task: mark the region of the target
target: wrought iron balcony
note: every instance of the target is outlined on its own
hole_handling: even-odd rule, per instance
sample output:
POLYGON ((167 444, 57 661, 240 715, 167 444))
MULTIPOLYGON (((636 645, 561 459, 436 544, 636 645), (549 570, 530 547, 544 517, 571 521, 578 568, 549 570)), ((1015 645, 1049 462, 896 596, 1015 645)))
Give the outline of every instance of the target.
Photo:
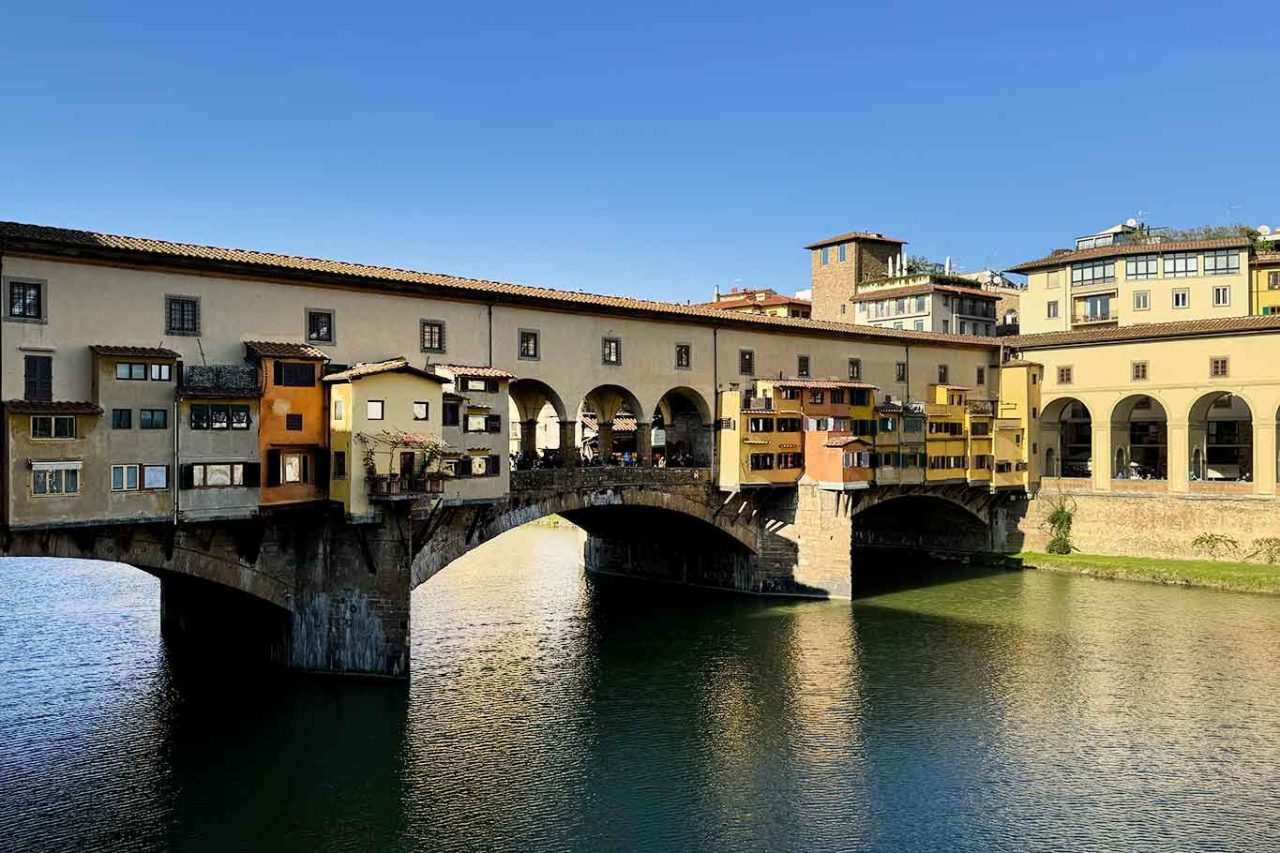
POLYGON ((437 476, 429 477, 424 475, 412 476, 386 475, 377 475, 367 479, 370 497, 394 498, 400 496, 407 498, 415 498, 425 495, 438 494, 443 491, 443 479, 437 476))

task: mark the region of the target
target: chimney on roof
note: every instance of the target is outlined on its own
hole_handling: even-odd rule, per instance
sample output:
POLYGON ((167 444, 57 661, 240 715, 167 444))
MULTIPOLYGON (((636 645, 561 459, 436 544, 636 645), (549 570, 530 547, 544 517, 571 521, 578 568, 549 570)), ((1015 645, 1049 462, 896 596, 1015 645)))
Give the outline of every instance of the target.
POLYGON ((952 260, 950 256, 945 257, 944 273, 947 275, 951 275, 953 271, 952 260))
POLYGON ((717 302, 720 301, 721 296, 720 289, 718 283, 714 286, 713 301, 717 302))

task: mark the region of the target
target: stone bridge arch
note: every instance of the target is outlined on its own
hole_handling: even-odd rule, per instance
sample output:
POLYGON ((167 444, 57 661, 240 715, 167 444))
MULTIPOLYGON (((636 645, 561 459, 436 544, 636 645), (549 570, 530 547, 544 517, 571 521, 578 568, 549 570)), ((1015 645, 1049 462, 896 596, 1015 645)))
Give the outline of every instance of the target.
POLYGON ((986 489, 956 484, 939 486, 904 486, 875 489, 860 496, 851 508, 854 547, 909 549, 931 552, 975 553, 1001 550, 998 533, 1001 522, 1000 511, 1006 502, 1006 496, 986 489))
POLYGON ((424 543, 414 555, 411 573, 411 589, 421 585, 457 558, 501 534, 548 515, 559 514, 582 525, 590 534, 597 523, 610 517, 613 510, 633 510, 632 517, 654 519, 664 515, 689 520, 706 533, 753 555, 758 549, 757 524, 752 516, 726 504, 711 486, 709 469, 696 469, 604 468, 539 470, 513 473, 511 498, 497 504, 440 508, 414 538, 424 543))

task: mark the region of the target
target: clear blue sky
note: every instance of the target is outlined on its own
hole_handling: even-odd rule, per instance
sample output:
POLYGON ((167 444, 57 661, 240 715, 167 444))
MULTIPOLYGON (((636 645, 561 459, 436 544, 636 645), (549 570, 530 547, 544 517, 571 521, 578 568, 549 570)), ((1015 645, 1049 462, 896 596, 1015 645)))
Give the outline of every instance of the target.
POLYGON ((0 218, 363 261, 560 287, 676 299, 706 299, 715 283, 771 286, 788 291, 807 285, 806 242, 851 229, 874 229, 911 241, 908 251, 953 258, 966 269, 1015 264, 1144 210, 1151 224, 1190 225, 1234 220, 1280 226, 1279 41, 1276 22, 1258 7, 1133 4, 1087 9, 1060 4, 926 4, 666 3, 644 4, 435 3, 285 4, 8 4, 0 22, 0 218))

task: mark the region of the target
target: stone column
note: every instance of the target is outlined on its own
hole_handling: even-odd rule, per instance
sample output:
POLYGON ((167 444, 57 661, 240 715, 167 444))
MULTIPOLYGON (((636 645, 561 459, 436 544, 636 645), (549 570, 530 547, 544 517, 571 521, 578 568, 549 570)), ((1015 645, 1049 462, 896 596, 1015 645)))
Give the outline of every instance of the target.
POLYGON ((613 425, 612 421, 597 421, 597 429, 598 451, 601 463, 606 465, 613 452, 613 425))
POLYGON ((580 463, 580 458, 576 435, 577 421, 573 420, 560 420, 559 425, 559 444, 564 467, 578 467, 580 463))
POLYGON ((1260 421, 1255 416, 1253 427, 1253 466, 1252 475, 1254 479, 1255 493, 1261 495, 1272 496, 1276 495, 1277 475, 1277 426, 1275 421, 1265 419, 1260 421))
POLYGON ((636 444, 638 459, 638 465, 643 466, 649 465, 652 457, 652 425, 648 422, 637 422, 636 444))
POLYGON ((1092 445, 1091 449, 1092 465, 1092 485, 1095 490, 1107 492, 1111 491, 1112 470, 1114 466, 1112 443, 1112 429, 1109 421, 1100 422, 1095 420, 1092 424, 1092 445))
POLYGON ((1190 448, 1189 441, 1189 425, 1187 421, 1171 421, 1166 423, 1167 446, 1168 490, 1173 493, 1187 493, 1189 489, 1190 448))
POLYGON ((520 431, 520 451, 522 455, 529 457, 536 457, 537 453, 537 433, 538 420, 536 418, 532 419, 519 421, 520 431))

